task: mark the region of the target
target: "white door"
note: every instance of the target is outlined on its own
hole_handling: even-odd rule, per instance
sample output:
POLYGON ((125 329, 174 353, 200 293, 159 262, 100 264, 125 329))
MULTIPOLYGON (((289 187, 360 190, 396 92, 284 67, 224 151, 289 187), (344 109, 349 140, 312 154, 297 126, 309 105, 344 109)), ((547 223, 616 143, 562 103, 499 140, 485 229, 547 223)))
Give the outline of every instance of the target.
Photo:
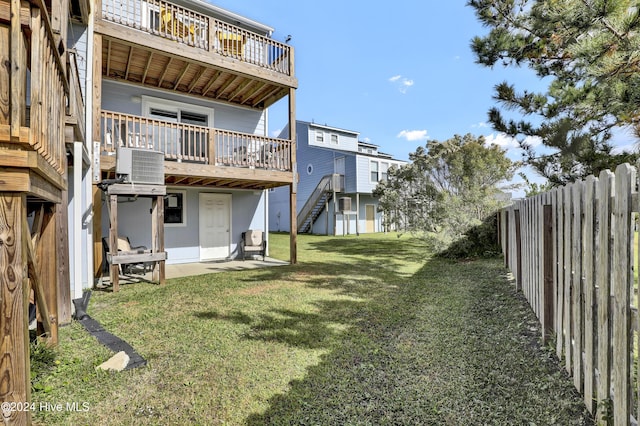
POLYGON ((199 193, 199 216, 200 260, 202 261, 228 258, 230 256, 231 216, 231 194, 199 193))

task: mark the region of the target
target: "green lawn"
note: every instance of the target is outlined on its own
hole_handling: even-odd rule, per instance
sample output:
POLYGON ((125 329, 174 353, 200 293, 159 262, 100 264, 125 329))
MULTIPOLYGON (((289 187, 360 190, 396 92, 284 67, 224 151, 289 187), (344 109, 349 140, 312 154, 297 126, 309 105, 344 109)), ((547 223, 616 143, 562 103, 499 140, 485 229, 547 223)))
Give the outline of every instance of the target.
MULTIPOLYGON (((35 378, 34 403, 87 402, 87 412, 36 412, 35 420, 43 424, 150 424, 167 425, 306 424, 310 425, 457 424, 591 424, 578 394, 549 351, 539 346, 537 325, 523 298, 515 293, 500 259, 457 262, 432 259, 417 240, 392 234, 339 237, 298 236, 299 265, 266 269, 224 273, 170 280, 164 287, 144 283, 124 285, 119 293, 94 292, 88 313, 130 344, 149 362, 147 367, 120 373, 96 372, 95 367, 111 355, 77 324, 60 329, 61 345, 49 370, 35 378)), ((271 256, 288 258, 289 235, 271 235, 271 256)))

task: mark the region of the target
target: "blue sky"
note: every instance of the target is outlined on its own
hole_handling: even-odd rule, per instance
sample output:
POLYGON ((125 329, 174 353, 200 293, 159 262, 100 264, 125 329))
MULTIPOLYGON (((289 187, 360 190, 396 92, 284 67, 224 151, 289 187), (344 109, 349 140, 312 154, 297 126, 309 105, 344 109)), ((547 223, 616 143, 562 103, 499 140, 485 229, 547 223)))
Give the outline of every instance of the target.
MULTIPOLYGON (((445 140, 456 134, 483 135, 507 149, 509 158, 519 160, 522 154, 512 141, 498 134, 487 123, 487 110, 496 103, 492 99, 495 85, 505 80, 516 84, 516 89, 541 90, 545 85, 530 70, 498 67, 491 69, 475 64, 470 45, 472 37, 488 32, 476 19, 472 9, 466 6, 466 0, 433 1, 397 0, 382 7, 370 3, 329 0, 314 2, 235 0, 210 0, 215 5, 275 28, 273 39, 284 41, 291 34, 290 44, 295 48, 295 64, 299 87, 296 94, 296 118, 360 132, 360 139, 379 145, 381 150, 401 159, 408 159, 408 154, 430 139, 445 140)), ((270 109, 270 133, 277 133, 287 123, 287 99, 283 100, 270 109)))

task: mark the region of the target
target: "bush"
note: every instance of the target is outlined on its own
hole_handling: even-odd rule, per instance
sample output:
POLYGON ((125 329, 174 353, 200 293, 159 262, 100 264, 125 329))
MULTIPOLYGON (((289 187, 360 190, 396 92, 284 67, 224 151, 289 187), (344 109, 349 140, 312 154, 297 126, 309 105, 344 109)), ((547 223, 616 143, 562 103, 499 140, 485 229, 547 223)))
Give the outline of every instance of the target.
POLYGON ((493 214, 483 220, 481 224, 472 227, 467 230, 462 237, 453 242, 446 248, 437 253, 437 257, 457 259, 485 257, 483 258, 500 256, 501 252, 497 238, 497 222, 496 215, 493 214))

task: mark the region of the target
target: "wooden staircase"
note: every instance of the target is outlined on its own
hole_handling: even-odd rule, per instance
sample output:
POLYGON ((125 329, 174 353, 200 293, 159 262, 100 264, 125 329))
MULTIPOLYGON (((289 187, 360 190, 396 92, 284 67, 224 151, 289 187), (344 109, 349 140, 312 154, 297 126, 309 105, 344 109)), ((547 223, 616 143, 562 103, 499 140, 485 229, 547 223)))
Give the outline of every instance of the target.
POLYGON ((339 192, 343 191, 343 184, 344 176, 339 174, 330 174, 322 177, 322 178, 298 215, 298 233, 311 233, 312 224, 320 214, 329 197, 335 192, 339 192))

